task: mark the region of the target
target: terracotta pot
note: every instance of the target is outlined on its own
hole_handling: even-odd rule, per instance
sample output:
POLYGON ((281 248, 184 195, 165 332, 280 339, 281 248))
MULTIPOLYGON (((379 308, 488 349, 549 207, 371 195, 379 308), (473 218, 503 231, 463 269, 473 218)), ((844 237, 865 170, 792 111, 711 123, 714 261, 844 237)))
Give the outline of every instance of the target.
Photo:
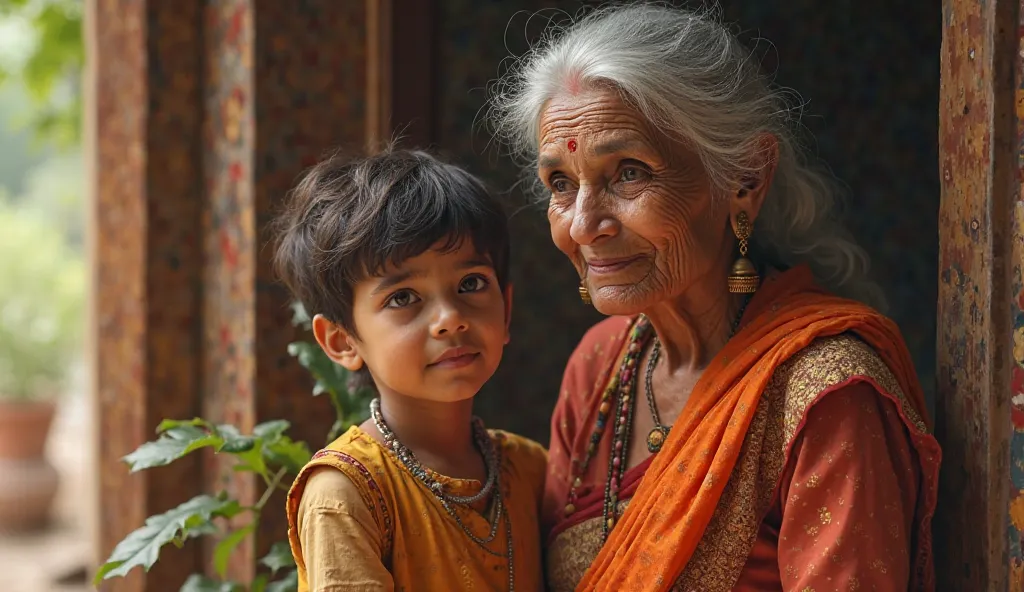
POLYGON ((41 528, 48 522, 59 483, 59 476, 56 470, 45 457, 46 443, 56 410, 55 402, 49 401, 16 401, 0 399, 0 532, 23 532, 41 528))

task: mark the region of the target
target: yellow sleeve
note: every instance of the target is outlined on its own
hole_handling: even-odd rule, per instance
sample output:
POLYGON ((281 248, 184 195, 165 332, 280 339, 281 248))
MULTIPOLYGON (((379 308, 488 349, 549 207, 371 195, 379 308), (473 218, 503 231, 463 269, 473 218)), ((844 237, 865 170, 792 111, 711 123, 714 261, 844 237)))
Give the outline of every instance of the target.
POLYGON ((529 485, 539 506, 543 498, 545 477, 547 472, 548 452, 543 446, 527 438, 510 434, 507 435, 514 458, 513 462, 517 465, 520 474, 529 485))
POLYGON ((315 470, 309 477, 299 504, 297 529, 310 592, 393 592, 394 586, 392 576, 382 562, 382 537, 371 511, 362 498, 355 484, 341 471, 328 467, 315 470))

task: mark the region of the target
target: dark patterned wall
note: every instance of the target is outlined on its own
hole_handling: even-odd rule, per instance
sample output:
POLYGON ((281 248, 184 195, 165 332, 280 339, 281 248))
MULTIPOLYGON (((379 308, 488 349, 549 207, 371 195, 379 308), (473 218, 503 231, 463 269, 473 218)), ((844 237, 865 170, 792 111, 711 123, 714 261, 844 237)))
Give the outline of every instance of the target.
MULTIPOLYGON (((798 90, 809 103, 804 124, 817 138, 817 152, 850 188, 850 226, 872 254, 875 272, 889 294, 890 313, 902 327, 931 401, 934 366, 938 187, 937 170, 937 108, 940 2, 888 3, 881 0, 818 2, 810 0, 723 0, 727 20, 738 23, 747 38, 761 36, 774 43, 775 51, 766 51, 766 64, 777 63, 778 82, 798 90)), ((519 211, 513 219, 515 304, 512 340, 499 373, 481 396, 479 409, 489 422, 547 442, 547 418, 554 404, 563 365, 581 334, 599 317, 577 300, 575 273, 550 243, 542 210, 519 211)), ((538 9, 556 7, 572 13, 579 6, 576 2, 441 0, 440 6, 437 142, 447 152, 485 178, 493 187, 509 191, 508 202, 513 209, 523 202, 512 188, 517 174, 489 143, 479 119, 487 82, 495 77, 507 48, 521 52, 527 32, 533 33, 544 19, 527 17, 538 9)))
POLYGON ((809 103, 804 124, 816 138, 817 152, 850 189, 846 215, 851 229, 872 257, 874 275, 886 291, 889 302, 888 314, 899 323, 915 361, 932 412, 934 404, 936 302, 938 295, 938 214, 939 202, 938 135, 939 53, 941 41, 941 2, 888 2, 884 0, 841 0, 824 4, 810 0, 724 0, 726 17, 746 31, 745 37, 763 36, 776 46, 765 56, 777 64, 777 81, 800 92, 809 103))

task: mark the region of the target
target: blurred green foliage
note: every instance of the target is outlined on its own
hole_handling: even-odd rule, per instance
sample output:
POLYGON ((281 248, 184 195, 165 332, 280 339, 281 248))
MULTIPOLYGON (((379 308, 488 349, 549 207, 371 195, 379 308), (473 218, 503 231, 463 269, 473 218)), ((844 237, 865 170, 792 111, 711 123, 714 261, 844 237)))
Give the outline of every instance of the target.
POLYGON ((0 84, 16 79, 23 85, 36 104, 24 122, 32 129, 39 140, 63 148, 77 147, 80 143, 82 123, 82 73, 85 62, 83 31, 84 0, 0 0, 0 17, 13 27, 19 24, 27 24, 31 32, 27 44, 27 51, 16 59, 0 61, 0 84))

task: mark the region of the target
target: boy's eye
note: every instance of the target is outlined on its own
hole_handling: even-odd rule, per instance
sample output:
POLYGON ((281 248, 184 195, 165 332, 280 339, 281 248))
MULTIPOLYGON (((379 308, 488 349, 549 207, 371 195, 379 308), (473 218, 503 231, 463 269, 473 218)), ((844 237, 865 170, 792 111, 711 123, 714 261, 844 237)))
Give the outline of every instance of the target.
POLYGON ((412 292, 408 290, 400 290, 394 294, 386 301, 385 306, 387 308, 400 308, 411 305, 418 301, 418 297, 412 292))
POLYGON ((482 276, 475 275, 464 278, 460 284, 459 289, 460 292, 476 292, 484 290, 489 284, 488 280, 482 276))

